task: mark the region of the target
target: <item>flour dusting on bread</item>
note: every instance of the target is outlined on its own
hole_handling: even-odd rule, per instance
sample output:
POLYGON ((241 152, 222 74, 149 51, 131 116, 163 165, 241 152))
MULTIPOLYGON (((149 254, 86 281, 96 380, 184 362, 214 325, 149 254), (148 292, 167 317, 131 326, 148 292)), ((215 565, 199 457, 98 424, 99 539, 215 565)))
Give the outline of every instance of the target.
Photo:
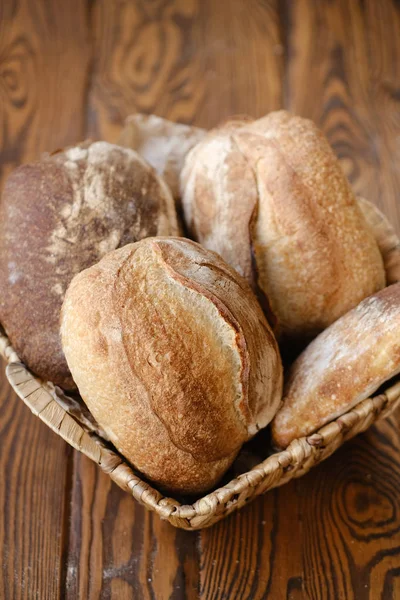
POLYGON ((400 372, 400 283, 388 287, 361 302, 358 306, 335 322, 312 342, 294 363, 289 371, 284 392, 283 404, 272 424, 274 442, 278 447, 285 447, 294 439, 311 433, 345 412, 377 390, 383 383, 400 372))

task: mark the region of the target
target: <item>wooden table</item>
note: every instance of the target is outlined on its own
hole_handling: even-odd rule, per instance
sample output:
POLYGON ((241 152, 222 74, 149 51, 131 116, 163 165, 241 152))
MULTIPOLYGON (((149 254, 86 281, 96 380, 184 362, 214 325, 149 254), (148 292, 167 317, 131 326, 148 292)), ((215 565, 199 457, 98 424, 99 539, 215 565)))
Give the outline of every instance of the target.
MULTIPOLYGON (((378 0, 131 0, 0 0, 1 182, 17 164, 36 158, 41 152, 75 142, 88 136, 115 141, 125 116, 135 111, 153 112, 171 119, 210 127, 231 114, 261 115, 283 106, 318 122, 329 138, 357 192, 378 203, 400 232, 400 10, 398 2, 378 0)), ((396 416, 372 428, 302 479, 270 493, 213 528, 197 533, 178 531, 142 509, 91 462, 75 452, 34 417, 0 377, 0 598, 77 599, 244 599, 383 600, 400 599, 400 419, 396 416)))

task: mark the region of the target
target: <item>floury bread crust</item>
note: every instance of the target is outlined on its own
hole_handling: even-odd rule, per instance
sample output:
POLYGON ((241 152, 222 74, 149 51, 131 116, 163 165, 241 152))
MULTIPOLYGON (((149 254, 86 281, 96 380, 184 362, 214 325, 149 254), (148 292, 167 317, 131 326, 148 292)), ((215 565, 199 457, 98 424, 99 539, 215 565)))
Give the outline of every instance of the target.
POLYGON ((62 350, 59 335, 60 310, 66 289, 74 275, 96 262, 109 251, 147 236, 178 234, 177 225, 172 196, 166 186, 145 161, 133 151, 103 142, 81 144, 46 157, 42 161, 18 167, 7 180, 0 206, 0 321, 18 354, 31 370, 42 378, 67 388, 74 387, 62 350))
POLYGON ((197 144, 207 134, 204 129, 173 122, 155 115, 147 115, 139 113, 127 117, 118 141, 120 145, 134 149, 155 168, 158 174, 164 178, 176 200, 180 202, 180 191, 179 180, 184 161, 186 156, 193 146, 197 144))
POLYGON ((272 423, 273 443, 278 448, 286 448, 293 439, 308 435, 349 410, 359 402, 373 394, 383 383, 400 372, 400 283, 388 287, 366 299, 351 311, 342 317, 316 338, 299 357, 291 367, 285 388, 282 406, 272 423))
POLYGON ((149 478, 170 490, 189 493, 201 492, 214 485, 233 461, 243 443, 271 421, 281 401, 282 369, 276 341, 248 284, 217 255, 184 238, 153 238, 129 245, 107 255, 97 264, 74 278, 67 292, 62 311, 62 342, 67 361, 82 396, 92 414, 118 449, 132 464, 149 478))
POLYGON ((278 320, 280 332, 284 337, 305 339, 314 336, 369 295, 385 286, 385 277, 382 258, 373 236, 364 219, 349 185, 332 150, 323 135, 311 121, 279 111, 253 122, 234 121, 212 131, 188 154, 181 177, 182 197, 186 222, 194 237, 206 247, 217 252, 251 283, 254 290, 261 289, 267 297, 278 320))

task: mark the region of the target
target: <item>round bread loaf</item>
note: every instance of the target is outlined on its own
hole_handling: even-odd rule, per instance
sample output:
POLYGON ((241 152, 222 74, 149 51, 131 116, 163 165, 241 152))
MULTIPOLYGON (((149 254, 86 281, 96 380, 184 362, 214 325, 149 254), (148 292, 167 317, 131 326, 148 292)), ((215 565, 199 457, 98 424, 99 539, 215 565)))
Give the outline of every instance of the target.
POLYGON ((63 347, 67 361, 82 397, 93 415, 119 451, 138 469, 150 479, 171 490, 188 493, 202 492, 214 485, 233 461, 243 443, 271 421, 281 401, 282 385, 282 369, 276 341, 249 285, 218 256, 193 242, 182 238, 150 238, 112 252, 95 265, 76 276, 68 289, 62 309, 61 330, 63 347))
POLYGON ((166 186, 145 161, 133 151, 103 142, 83 144, 49 155, 39 162, 24 165, 16 169, 7 180, 0 204, 0 321, 17 353, 34 373, 65 388, 75 387, 62 351, 59 333, 60 311, 65 291, 74 275, 96 262, 109 251, 147 236, 177 234, 178 230, 172 196, 166 186))
POLYGON ((314 336, 366 297, 385 286, 383 262, 376 242, 362 215, 355 198, 335 156, 324 136, 311 121, 279 111, 253 122, 232 121, 211 132, 188 153, 181 176, 182 199, 186 222, 194 238, 205 246, 217 252, 251 283, 257 292, 267 296, 278 321, 278 331, 287 338, 303 340, 314 336))
POLYGON ((316 338, 299 357, 291 367, 285 387, 283 403, 272 423, 273 443, 277 448, 286 448, 293 439, 308 435, 349 410, 358 403, 372 394, 385 382, 400 372, 400 283, 397 283, 364 300, 354 309, 342 317, 316 338))

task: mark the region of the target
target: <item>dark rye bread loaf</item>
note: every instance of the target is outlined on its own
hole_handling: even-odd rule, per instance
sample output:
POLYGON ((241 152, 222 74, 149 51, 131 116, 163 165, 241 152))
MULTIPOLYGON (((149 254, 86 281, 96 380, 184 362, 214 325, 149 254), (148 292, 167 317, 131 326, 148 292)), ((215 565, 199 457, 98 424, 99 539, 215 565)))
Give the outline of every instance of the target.
POLYGON ((75 387, 62 351, 59 335, 60 310, 66 289, 74 275, 95 263, 110 251, 148 236, 178 234, 175 210, 171 193, 152 168, 134 151, 103 142, 86 143, 44 157, 41 161, 19 167, 11 175, 6 183, 0 206, 0 321, 19 356, 36 375, 66 388, 75 387))

